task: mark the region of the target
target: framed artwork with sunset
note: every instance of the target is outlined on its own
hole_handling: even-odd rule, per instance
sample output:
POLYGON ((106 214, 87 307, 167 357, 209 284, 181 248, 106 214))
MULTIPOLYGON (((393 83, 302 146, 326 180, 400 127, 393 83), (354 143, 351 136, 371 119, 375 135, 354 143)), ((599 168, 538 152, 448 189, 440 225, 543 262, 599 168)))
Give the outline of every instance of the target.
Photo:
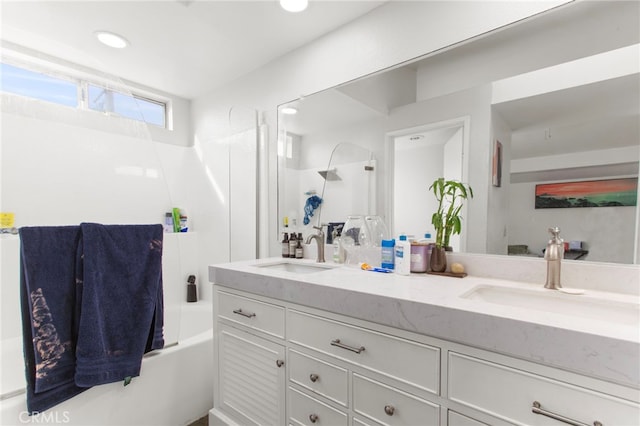
POLYGON ((618 179, 597 180, 541 184, 536 185, 535 192, 535 209, 554 208, 601 207, 636 206, 637 202, 638 178, 622 178, 618 179))

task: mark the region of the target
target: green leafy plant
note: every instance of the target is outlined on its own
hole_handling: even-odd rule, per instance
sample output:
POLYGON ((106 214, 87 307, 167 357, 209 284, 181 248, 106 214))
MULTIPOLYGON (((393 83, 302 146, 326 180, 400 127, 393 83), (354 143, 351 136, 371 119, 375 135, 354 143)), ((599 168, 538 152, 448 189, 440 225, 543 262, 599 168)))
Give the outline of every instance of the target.
POLYGON ((436 246, 440 248, 449 246, 449 242, 451 235, 460 234, 462 226, 462 218, 460 214, 463 205, 463 201, 473 196, 472 188, 468 185, 455 180, 446 180, 442 177, 435 180, 429 188, 434 194, 438 202, 438 207, 436 212, 432 216, 432 224, 436 232, 436 246))

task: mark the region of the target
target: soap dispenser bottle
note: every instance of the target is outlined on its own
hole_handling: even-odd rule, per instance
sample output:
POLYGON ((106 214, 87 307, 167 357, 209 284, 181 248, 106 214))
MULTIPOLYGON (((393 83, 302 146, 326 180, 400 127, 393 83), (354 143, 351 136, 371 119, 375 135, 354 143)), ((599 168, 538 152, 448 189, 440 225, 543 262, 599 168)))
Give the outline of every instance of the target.
POLYGON ((187 286, 187 302, 197 302, 197 289, 195 283, 195 275, 189 275, 188 279, 187 280, 188 285, 187 286))
POLYGON ((334 228, 332 237, 333 255, 332 257, 334 262, 340 264, 344 263, 346 258, 341 236, 341 228, 334 228))

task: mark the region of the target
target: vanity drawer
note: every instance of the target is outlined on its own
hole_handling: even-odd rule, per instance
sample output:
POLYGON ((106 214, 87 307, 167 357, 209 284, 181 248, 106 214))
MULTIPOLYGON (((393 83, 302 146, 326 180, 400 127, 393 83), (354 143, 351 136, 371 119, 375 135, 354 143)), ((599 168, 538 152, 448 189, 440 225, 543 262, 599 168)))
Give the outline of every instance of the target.
POLYGON ((489 426, 485 423, 482 423, 476 420, 451 410, 448 410, 448 419, 447 426, 489 426))
POLYGON ((449 399, 515 424, 539 425, 564 424, 546 415, 533 413, 534 402, 538 402, 543 410, 586 424, 593 424, 598 421, 605 425, 627 425, 636 424, 640 418, 640 406, 636 403, 542 376, 484 360, 456 353, 449 352, 449 374, 448 379, 449 399))
POLYGON ((289 399, 289 419, 291 424, 295 424, 313 426, 348 426, 348 416, 345 414, 311 397, 310 397, 295 389, 289 387, 288 391, 289 399))
POLYGON ((352 419, 352 426, 379 426, 379 424, 369 419, 363 420, 365 419, 359 418, 354 416, 352 419))
POLYGON ((287 333, 291 342, 359 365, 435 394, 439 394, 440 349, 405 339, 300 312, 288 310, 287 333))
POLYGON ((218 318, 242 325, 271 335, 280 338, 284 338, 285 328, 285 309, 279 306, 263 302, 253 299, 224 292, 225 291, 217 291, 217 301, 218 307, 217 314, 218 318))
POLYGON ((436 425, 440 424, 439 420, 440 406, 419 398, 402 391, 354 373, 353 378, 353 411, 383 424, 392 425, 436 425))
POLYGON ((290 349, 288 358, 289 368, 289 377, 290 381, 327 398, 345 407, 348 405, 348 372, 344 369, 290 349))

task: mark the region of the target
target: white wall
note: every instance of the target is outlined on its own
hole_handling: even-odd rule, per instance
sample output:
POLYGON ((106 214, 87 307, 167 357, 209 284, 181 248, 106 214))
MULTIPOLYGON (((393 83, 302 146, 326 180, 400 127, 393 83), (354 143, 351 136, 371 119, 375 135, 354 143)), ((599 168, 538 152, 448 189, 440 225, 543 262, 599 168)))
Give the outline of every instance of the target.
MULTIPOLYGON (((284 56, 257 71, 239 79, 235 82, 196 99, 193 103, 193 128, 197 140, 210 140, 218 133, 230 106, 253 107, 264 112, 265 119, 270 128, 277 129, 277 115, 276 106, 306 94, 310 94, 362 76, 450 45, 555 6, 563 1, 505 2, 390 2, 359 19, 304 47, 284 56)), ((269 142, 268 158, 265 162, 271 181, 268 209, 263 209, 263 219, 271 228, 269 236, 271 254, 276 255, 280 252, 277 211, 276 132, 272 132, 269 142)), ((486 214, 478 221, 485 222, 486 214)))

